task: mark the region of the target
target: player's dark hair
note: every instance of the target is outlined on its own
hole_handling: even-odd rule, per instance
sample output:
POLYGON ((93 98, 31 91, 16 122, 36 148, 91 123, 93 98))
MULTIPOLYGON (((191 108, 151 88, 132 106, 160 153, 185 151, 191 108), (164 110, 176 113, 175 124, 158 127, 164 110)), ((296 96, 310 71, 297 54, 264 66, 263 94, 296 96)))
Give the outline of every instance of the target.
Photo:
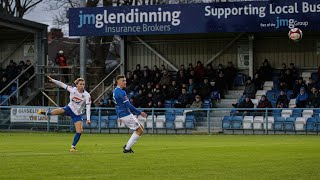
POLYGON ((117 81, 122 78, 126 78, 125 77, 124 75, 119 75, 116 77, 116 81, 117 81))

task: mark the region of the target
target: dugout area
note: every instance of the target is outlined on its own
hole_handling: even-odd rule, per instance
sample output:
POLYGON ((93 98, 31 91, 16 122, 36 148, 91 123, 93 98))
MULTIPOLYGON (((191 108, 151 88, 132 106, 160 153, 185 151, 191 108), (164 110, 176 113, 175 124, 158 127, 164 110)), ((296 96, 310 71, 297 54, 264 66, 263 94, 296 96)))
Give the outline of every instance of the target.
MULTIPOLYGON (((31 60, 32 64, 35 68, 36 75, 34 77, 35 81, 32 93, 28 98, 24 99, 20 99, 22 104, 26 104, 36 96, 40 92, 40 88, 43 87, 43 82, 38 74, 42 73, 42 69, 41 66, 45 65, 47 56, 47 25, 11 16, 1 15, 0 18, 0 57, 1 69, 5 70, 11 60, 18 64, 21 61, 31 60)), ((12 91, 13 95, 21 88, 21 84, 17 86, 17 91, 12 91)))

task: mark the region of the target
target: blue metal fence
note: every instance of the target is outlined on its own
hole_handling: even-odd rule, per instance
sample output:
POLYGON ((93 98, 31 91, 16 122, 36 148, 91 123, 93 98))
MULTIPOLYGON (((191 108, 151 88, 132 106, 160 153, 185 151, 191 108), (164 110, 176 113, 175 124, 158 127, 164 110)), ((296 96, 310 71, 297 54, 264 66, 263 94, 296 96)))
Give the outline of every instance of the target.
MULTIPOLYGON (((151 109, 140 109, 148 113, 148 118, 138 117, 138 121, 145 127, 147 133, 187 133, 198 132, 211 133, 215 132, 220 133, 254 134, 299 133, 318 133, 320 130, 320 108, 309 109, 290 109, 288 108, 284 109, 274 108, 260 109, 256 108, 248 109, 222 108, 183 109, 179 108, 153 108, 151 109)), ((0 129, 26 129, 48 131, 73 131, 73 124, 70 124, 70 117, 58 116, 57 120, 53 122, 53 116, 46 119, 40 118, 30 112, 36 112, 37 109, 46 109, 55 107, 19 106, 0 106, 0 129), (26 112, 24 117, 17 117, 20 111, 26 112)), ((87 116, 83 115, 83 124, 85 131, 92 133, 128 133, 129 129, 124 126, 118 119, 114 108, 92 108, 91 115, 91 126, 85 124, 87 116)))

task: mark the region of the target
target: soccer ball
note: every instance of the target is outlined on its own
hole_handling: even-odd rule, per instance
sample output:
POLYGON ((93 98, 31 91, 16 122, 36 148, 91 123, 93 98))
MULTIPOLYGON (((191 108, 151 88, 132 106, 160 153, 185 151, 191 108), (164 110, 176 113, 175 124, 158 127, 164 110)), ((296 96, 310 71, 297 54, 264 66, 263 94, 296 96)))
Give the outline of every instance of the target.
POLYGON ((289 31, 288 35, 290 39, 297 42, 298 41, 302 39, 302 35, 303 35, 302 31, 298 28, 293 28, 289 31))

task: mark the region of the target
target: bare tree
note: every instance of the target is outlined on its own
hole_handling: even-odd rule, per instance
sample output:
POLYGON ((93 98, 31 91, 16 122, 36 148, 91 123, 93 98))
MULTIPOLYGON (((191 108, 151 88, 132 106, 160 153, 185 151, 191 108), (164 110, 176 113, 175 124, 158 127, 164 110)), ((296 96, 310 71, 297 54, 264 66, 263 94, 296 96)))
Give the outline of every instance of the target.
POLYGON ((29 12, 37 5, 44 0, 0 0, 0 14, 12 15, 13 16, 21 18, 26 14, 29 12))

